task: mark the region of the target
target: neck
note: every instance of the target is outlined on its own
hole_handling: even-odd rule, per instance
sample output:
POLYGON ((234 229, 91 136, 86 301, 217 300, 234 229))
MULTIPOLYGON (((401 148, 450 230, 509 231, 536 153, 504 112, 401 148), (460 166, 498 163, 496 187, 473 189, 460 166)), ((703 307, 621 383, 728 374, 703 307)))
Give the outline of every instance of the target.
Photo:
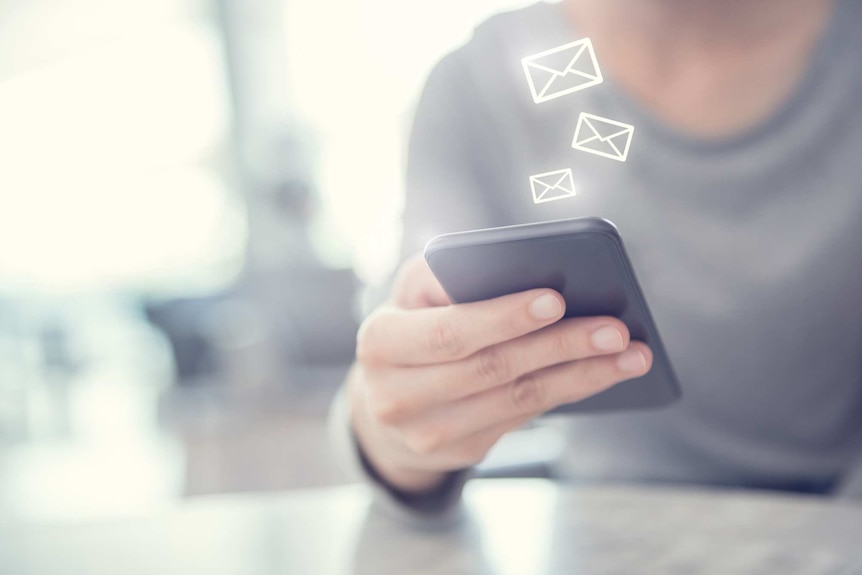
POLYGON ((592 39, 604 71, 635 99, 660 118, 686 132, 707 137, 721 137, 742 131, 764 119, 786 99, 803 76, 812 49, 825 27, 832 8, 832 0, 566 0, 565 5, 580 32, 592 39))
POLYGON ((646 42, 668 45, 683 43, 715 48, 752 43, 762 44, 765 39, 784 35, 789 31, 805 26, 813 20, 817 20, 829 0, 572 0, 566 0, 570 10, 580 23, 606 30, 613 29, 615 38, 638 42, 646 42))

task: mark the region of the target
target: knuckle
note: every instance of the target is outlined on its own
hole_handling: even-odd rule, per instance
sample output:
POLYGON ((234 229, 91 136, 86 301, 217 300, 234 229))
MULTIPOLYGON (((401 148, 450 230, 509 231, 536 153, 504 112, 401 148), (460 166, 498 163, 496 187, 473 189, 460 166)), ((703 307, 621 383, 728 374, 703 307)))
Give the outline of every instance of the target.
POLYGON ((581 338, 579 330, 573 329, 562 329, 553 335, 552 346, 556 359, 567 359, 573 356, 575 350, 579 347, 578 345, 581 338))
POLYGON ((527 413, 540 411, 544 410, 547 404, 547 397, 548 393, 545 383, 534 373, 530 373, 518 379, 511 384, 510 391, 510 399, 511 403, 519 413, 527 413))
POLYGON ((512 375, 512 368, 510 358, 498 348, 492 347, 484 350, 476 355, 474 370, 475 376, 480 380, 487 383, 496 383, 508 381, 512 375))
POLYGON ((461 356, 464 350, 464 344, 463 339, 455 323, 450 320, 439 320, 432 325, 428 333, 428 344, 431 350, 438 354, 448 358, 457 358, 461 356))
POLYGON ((371 410, 375 419, 384 424, 392 424, 396 423, 403 417, 407 410, 405 403, 402 399, 387 397, 377 397, 371 403, 371 410))
POLYGON ((407 433, 404 439, 406 445, 414 454, 421 455, 429 455, 437 449, 443 444, 443 433, 432 428, 424 428, 419 430, 407 433))

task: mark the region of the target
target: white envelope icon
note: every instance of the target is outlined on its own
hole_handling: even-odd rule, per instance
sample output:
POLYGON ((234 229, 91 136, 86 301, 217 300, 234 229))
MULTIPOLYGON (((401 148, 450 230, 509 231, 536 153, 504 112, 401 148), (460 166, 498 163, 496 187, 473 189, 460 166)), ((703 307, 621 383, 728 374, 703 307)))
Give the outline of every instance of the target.
POLYGON ((536 204, 572 197, 576 195, 573 179, 572 169, 564 169, 531 176, 530 181, 532 190, 533 200, 536 204))
POLYGON ((620 161, 626 161, 634 130, 634 126, 621 122, 582 112, 579 117, 573 142, 572 147, 579 150, 620 161))
POLYGON ((521 59, 525 71, 534 102, 538 104, 602 83, 603 79, 590 38, 586 38, 521 59))

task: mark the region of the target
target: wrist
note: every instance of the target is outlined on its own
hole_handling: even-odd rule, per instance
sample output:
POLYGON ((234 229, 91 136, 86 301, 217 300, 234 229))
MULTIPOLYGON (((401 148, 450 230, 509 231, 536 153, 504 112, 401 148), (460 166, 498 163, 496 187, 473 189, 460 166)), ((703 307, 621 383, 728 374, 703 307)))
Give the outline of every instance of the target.
POLYGON ((471 469, 463 469, 447 472, 430 472, 410 469, 393 471, 384 476, 380 469, 371 463, 357 440, 356 443, 359 459, 367 475, 382 488, 396 501, 416 512, 431 515, 437 515, 453 508, 460 499, 462 488, 471 476, 471 469))
POLYGON ((369 473, 391 488, 406 495, 420 495, 437 491, 449 476, 449 472, 430 471, 405 468, 390 467, 373 461, 369 458, 367 453, 360 448, 360 456, 369 473))
POLYGON ((355 365, 348 376, 347 385, 350 428, 359 457, 366 473, 384 485, 405 493, 416 494, 431 491, 440 486, 447 476, 447 472, 417 469, 392 464, 378 453, 380 449, 385 449, 385 441, 375 440, 375 432, 373 424, 367 420, 368 414, 364 411, 356 380, 361 377, 361 370, 355 365))
POLYGON ((394 465, 387 462, 375 452, 374 447, 365 443, 369 433, 362 424, 362 417, 354 411, 351 423, 351 430, 360 461, 365 471, 371 478, 387 487, 406 494, 420 494, 433 491, 441 485, 447 476, 447 472, 424 470, 394 465))

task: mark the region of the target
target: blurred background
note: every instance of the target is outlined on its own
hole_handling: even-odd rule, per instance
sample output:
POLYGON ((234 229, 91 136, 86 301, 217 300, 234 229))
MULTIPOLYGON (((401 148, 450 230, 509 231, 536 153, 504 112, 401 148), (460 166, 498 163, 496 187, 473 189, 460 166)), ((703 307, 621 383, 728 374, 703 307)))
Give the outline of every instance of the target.
POLYGON ((0 513, 29 521, 72 521, 148 512, 189 496, 331 485, 344 481, 328 451, 324 430, 327 406, 351 361, 361 289, 386 276, 398 252, 403 152, 413 107, 427 73, 439 57, 467 39, 474 25, 492 13, 526 3, 514 0, 408 2, 395 0, 0 0, 0 513))

